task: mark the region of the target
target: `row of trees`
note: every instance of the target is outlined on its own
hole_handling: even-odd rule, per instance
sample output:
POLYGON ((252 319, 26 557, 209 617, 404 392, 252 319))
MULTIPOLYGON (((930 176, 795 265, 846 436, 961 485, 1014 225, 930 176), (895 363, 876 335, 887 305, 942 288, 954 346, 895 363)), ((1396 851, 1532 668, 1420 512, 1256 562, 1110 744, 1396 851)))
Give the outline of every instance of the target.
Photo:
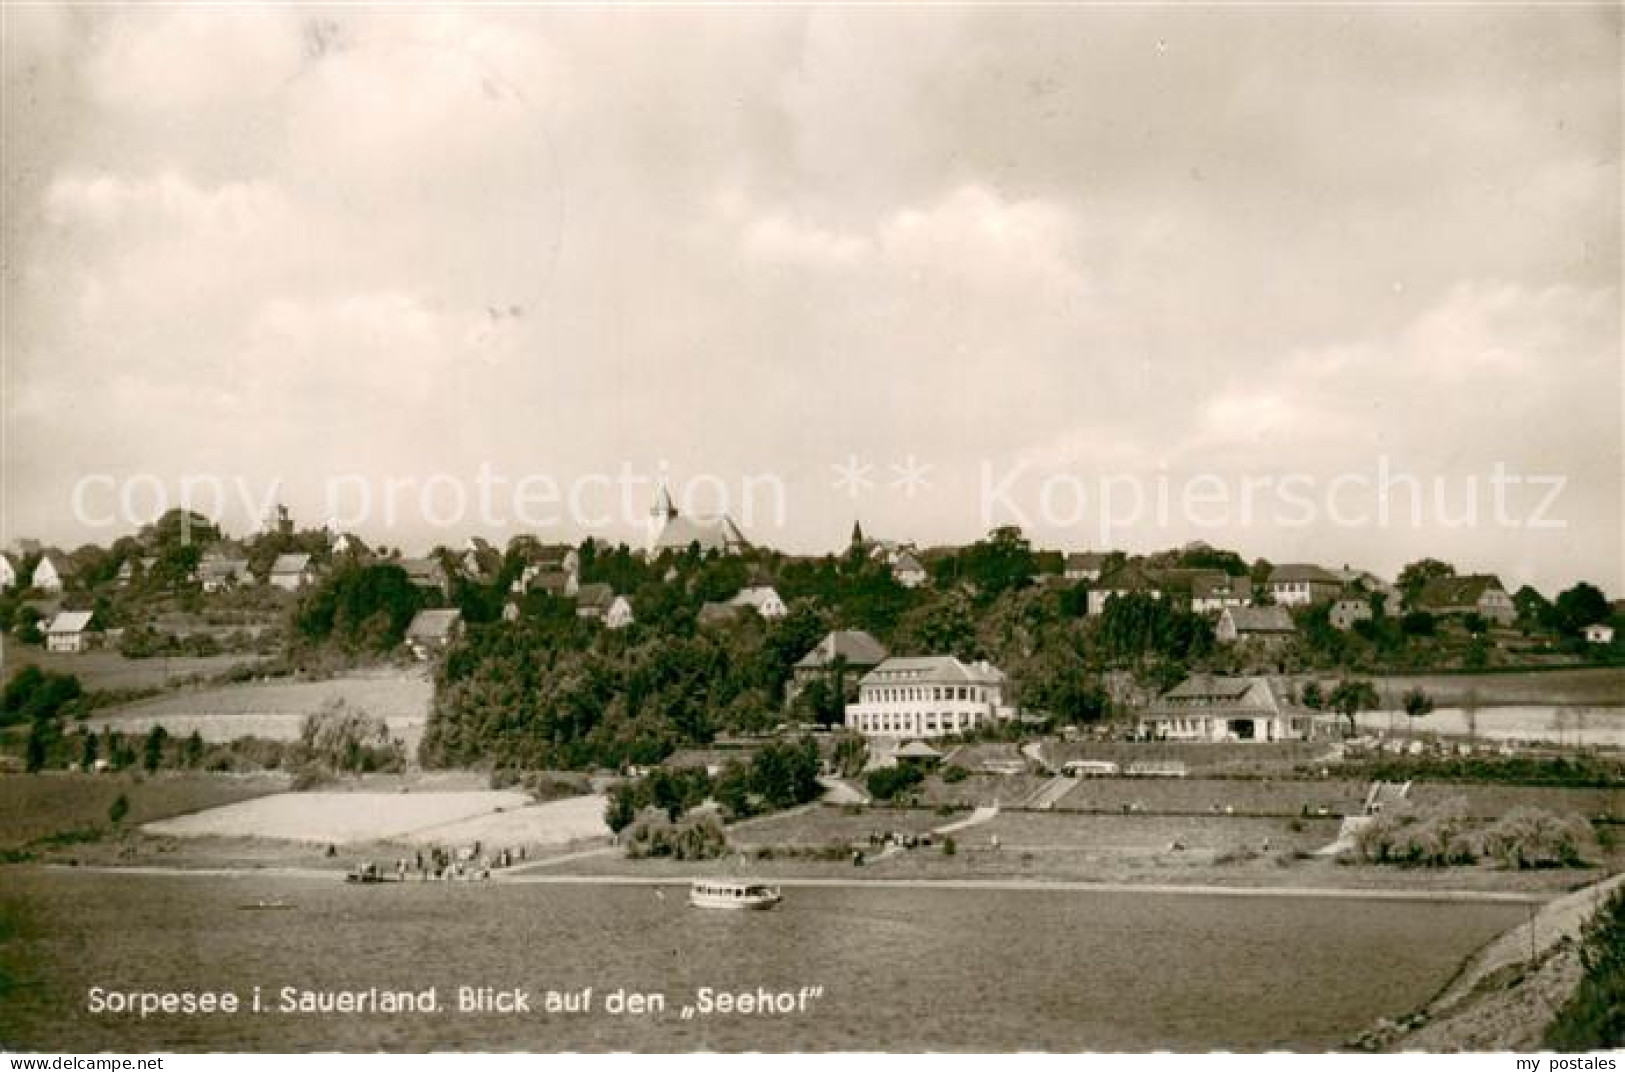
POLYGON ((708 800, 714 800, 731 820, 795 806, 816 799, 822 791, 818 783, 819 757, 815 743, 805 738, 797 742, 772 742, 757 750, 748 762, 732 761, 713 778, 704 768, 656 769, 643 778, 623 782, 611 792, 605 822, 618 834, 648 808, 663 812, 669 821, 676 822, 689 810, 708 800))

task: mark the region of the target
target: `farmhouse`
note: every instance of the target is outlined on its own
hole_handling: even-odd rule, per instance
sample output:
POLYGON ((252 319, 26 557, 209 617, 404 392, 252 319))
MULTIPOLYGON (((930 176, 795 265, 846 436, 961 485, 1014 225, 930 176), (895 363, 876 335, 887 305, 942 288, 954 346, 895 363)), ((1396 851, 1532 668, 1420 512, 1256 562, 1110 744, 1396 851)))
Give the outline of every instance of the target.
POLYGON ((846 726, 868 737, 932 738, 961 733, 998 720, 1014 719, 1016 711, 1005 703, 1006 676, 985 660, 966 665, 953 656, 889 657, 859 681, 859 702, 846 707, 846 726))
POLYGON ((666 488, 661 486, 650 512, 646 551, 651 560, 667 551, 680 553, 696 545, 701 552, 718 552, 724 554, 736 554, 749 546, 737 525, 726 514, 711 516, 684 516, 679 513, 666 488))
POLYGON ((1254 640, 1273 645, 1289 640, 1297 631, 1288 609, 1280 606, 1248 607, 1235 606, 1226 608, 1221 612, 1215 627, 1215 638, 1221 643, 1229 644, 1247 640, 1254 640))
POLYGON ((1283 606, 1306 605, 1334 599, 1342 592, 1343 582, 1339 577, 1327 570, 1313 564, 1288 564, 1274 567, 1265 585, 1276 603, 1283 606))
POLYGON ((461 634, 463 626, 460 610, 454 609, 430 609, 419 611, 408 626, 404 639, 416 658, 426 660, 435 652, 447 648, 461 634))
POLYGON ((1492 622, 1507 625, 1516 620, 1517 612, 1512 600, 1495 575, 1467 575, 1458 577, 1439 577, 1429 580, 1423 588, 1417 600, 1418 608, 1438 616, 1451 616, 1475 613, 1492 622))
POLYGON ((313 579, 313 572, 311 564, 311 555, 304 553, 289 553, 276 556, 268 575, 268 583, 274 587, 290 591, 295 591, 303 587, 313 579))
POLYGON ((45 593, 61 593, 69 573, 65 561, 55 555, 47 553, 39 559, 34 569, 30 584, 34 588, 45 593))
POLYGON ((753 608, 764 620, 774 620, 784 617, 787 613, 787 608, 775 589, 769 586, 762 585, 745 588, 734 595, 728 602, 732 606, 753 608))
POLYGON ((1231 677, 1201 674, 1189 677, 1138 715, 1138 734, 1156 740, 1207 742, 1244 741, 1264 742, 1314 739, 1317 729, 1315 712, 1284 702, 1266 677, 1231 677))
POLYGON ((1347 631, 1360 621, 1370 621, 1374 616, 1368 599, 1346 598, 1335 601, 1329 610, 1329 622, 1336 629, 1347 631))
POLYGON ((1070 581, 1095 581, 1099 579, 1107 556, 1103 553, 1093 552, 1075 552, 1067 555, 1064 564, 1064 577, 1070 581))
POLYGON ((93 614, 88 611, 63 611, 54 616, 46 629, 47 651, 59 653, 80 653, 87 649, 89 637, 89 627, 93 614))

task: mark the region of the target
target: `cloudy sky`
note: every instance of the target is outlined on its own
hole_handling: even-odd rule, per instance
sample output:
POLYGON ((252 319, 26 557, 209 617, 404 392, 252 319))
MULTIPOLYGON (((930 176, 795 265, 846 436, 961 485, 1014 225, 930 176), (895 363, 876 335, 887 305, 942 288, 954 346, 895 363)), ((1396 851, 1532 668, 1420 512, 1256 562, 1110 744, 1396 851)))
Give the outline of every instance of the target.
MULTIPOLYGON (((594 475, 666 473, 702 507, 720 481, 753 537, 796 551, 834 547, 859 516, 870 533, 931 543, 970 540, 998 521, 1018 521, 1046 546, 1151 549, 1198 538, 1280 561, 1350 562, 1390 572, 1424 552, 1549 588, 1589 577, 1619 596, 1622 583, 1621 12, 1615 5, 1542 9, 1411 5, 1384 7, 764 9, 4 8, 4 533, 72 544, 121 532, 100 522, 199 475, 228 481, 227 525, 241 529, 271 488, 309 522, 369 497, 362 533, 409 548, 517 527, 509 481, 529 475, 581 489, 590 514, 620 513, 594 475), (483 467, 496 477, 493 518, 436 528, 483 467), (784 513, 742 501, 748 475, 783 481, 784 513), (1378 474, 1405 474, 1389 514, 1373 505, 1378 474), (385 482, 396 482, 396 517, 384 517, 385 482)), ((618 517, 599 532, 634 535, 618 517)))

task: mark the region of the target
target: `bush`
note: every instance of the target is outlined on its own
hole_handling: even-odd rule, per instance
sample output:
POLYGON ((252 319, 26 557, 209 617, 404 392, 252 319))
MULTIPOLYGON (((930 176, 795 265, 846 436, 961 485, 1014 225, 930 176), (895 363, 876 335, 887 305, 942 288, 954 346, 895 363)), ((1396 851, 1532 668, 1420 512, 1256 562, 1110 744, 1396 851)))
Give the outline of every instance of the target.
POLYGON ((668 857, 677 860, 704 860, 723 856, 728 850, 727 836, 720 821, 714 814, 699 815, 674 823, 660 810, 651 808, 642 813, 627 830, 623 838, 629 858, 668 857))
POLYGON ((1484 832, 1482 840, 1484 854, 1494 858, 1507 867, 1523 869, 1584 866, 1587 855, 1597 847, 1590 823, 1576 815, 1559 815, 1532 808, 1519 808, 1509 813, 1484 832))
POLYGON ((915 787, 923 780, 924 774, 914 765, 901 765, 895 767, 879 769, 870 773, 866 780, 866 787, 871 797, 880 800, 890 800, 915 787))
POLYGON ((954 856, 957 851, 957 844, 955 839, 951 836, 947 836, 943 838, 942 847, 942 853, 946 856, 954 856))
POLYGON ((950 784, 961 782, 969 776, 969 772, 965 768, 955 765, 950 765, 943 770, 942 775, 943 781, 950 784))
POLYGON ((1566 1052, 1607 1050, 1625 1046, 1625 886, 1615 890, 1586 924, 1582 931, 1580 956, 1584 974, 1572 997, 1559 1011, 1545 1033, 1544 1043, 1547 1048, 1566 1052))
POLYGON ((1476 863, 1478 852, 1465 802, 1457 797, 1426 810, 1398 810, 1380 815, 1356 836, 1356 853, 1368 862, 1415 866, 1439 867, 1476 863))
POLYGON ((116 826, 122 822, 130 810, 130 805, 126 796, 121 792, 112 803, 109 809, 109 821, 116 826))

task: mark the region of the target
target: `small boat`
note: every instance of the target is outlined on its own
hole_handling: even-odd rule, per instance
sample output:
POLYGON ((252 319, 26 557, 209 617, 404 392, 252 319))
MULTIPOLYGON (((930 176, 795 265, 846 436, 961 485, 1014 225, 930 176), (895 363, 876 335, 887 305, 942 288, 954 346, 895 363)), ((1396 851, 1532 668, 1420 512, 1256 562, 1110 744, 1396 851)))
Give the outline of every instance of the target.
POLYGON ((344 877, 346 883, 373 884, 403 881, 399 876, 383 873, 376 864, 368 863, 356 867, 347 872, 344 877))
POLYGON ((689 902, 692 907, 708 908, 768 910, 782 902, 782 894, 778 886, 744 880, 712 879, 697 879, 691 883, 689 902))
POLYGON ((282 910, 291 909, 295 907, 292 903, 279 899, 270 901, 264 900, 240 904, 236 907, 240 910, 282 910))

